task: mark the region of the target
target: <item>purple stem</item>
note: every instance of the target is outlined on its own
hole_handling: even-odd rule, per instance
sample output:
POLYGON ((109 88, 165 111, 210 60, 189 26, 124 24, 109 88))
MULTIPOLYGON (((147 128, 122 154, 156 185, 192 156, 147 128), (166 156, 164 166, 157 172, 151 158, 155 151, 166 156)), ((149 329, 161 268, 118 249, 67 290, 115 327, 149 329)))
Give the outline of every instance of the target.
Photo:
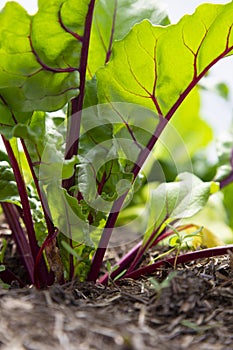
POLYGON ((166 119, 169 121, 179 107, 183 101, 191 91, 197 84, 208 72, 218 61, 226 56, 233 48, 233 46, 229 47, 228 48, 228 43, 227 41, 227 46, 223 53, 221 54, 212 61, 199 75, 195 77, 184 91, 185 92, 181 93, 175 104, 173 106, 168 112, 166 116, 166 119))
MULTIPOLYGON (((96 281, 100 270, 105 253, 112 233, 119 214, 125 199, 128 193, 128 191, 116 200, 113 205, 104 229, 97 249, 92 262, 91 268, 88 275, 88 281, 96 281)), ((138 158, 137 162, 134 166, 133 171, 134 181, 138 174, 141 168, 151 151, 154 145, 158 139, 167 124, 167 120, 161 117, 159 123, 153 135, 146 148, 141 151, 138 158)))
POLYGON ((178 256, 177 258, 175 257, 160 261, 150 265, 146 266, 134 271, 129 274, 127 274, 127 278, 137 279, 143 276, 153 274, 160 267, 167 264, 172 265, 176 262, 176 264, 189 263, 187 262, 193 261, 199 259, 217 256, 223 255, 228 253, 228 251, 233 251, 233 245, 227 245, 229 246, 204 249, 199 251, 191 252, 178 256))
POLYGON ((33 164, 30 156, 25 143, 24 140, 21 139, 21 143, 23 147, 24 153, 26 157, 28 163, 33 179, 34 183, 36 187, 37 191, 42 207, 49 235, 53 235, 55 228, 51 219, 51 216, 46 197, 42 194, 41 188, 40 188, 38 180, 34 170, 33 164))
MULTIPOLYGON (((85 86, 88 55, 89 46, 93 15, 94 10, 95 0, 91 0, 89 4, 89 8, 87 14, 85 24, 85 29, 84 34, 82 38, 82 46, 79 71, 80 75, 80 80, 79 95, 71 100, 71 116, 69 117, 68 130, 66 142, 66 146, 65 159, 70 159, 78 153, 79 141, 80 130, 81 124, 81 118, 84 99, 85 93, 85 86)), ((63 181, 63 187, 68 190, 70 187, 74 185, 75 175, 69 179, 63 181)))
POLYGON ((4 202, 6 203, 1 203, 2 208, 7 221, 10 228, 19 253, 22 259, 24 265, 29 275, 30 283, 34 284, 34 261, 32 255, 32 253, 24 232, 20 224, 19 219, 19 214, 15 207, 12 203, 8 203, 4 202))
MULTIPOLYGON (((134 260, 143 244, 143 241, 140 241, 137 245, 130 250, 126 255, 122 257, 116 265, 116 266, 120 266, 118 268, 111 273, 110 277, 113 279, 117 276, 130 265, 130 263, 134 260)), ((172 234, 173 234, 173 231, 169 230, 170 231, 165 232, 158 236, 151 246, 151 247, 155 246, 161 241, 172 234)), ((97 281, 100 283, 106 285, 108 281, 109 275, 108 273, 106 273, 97 281)), ((127 271, 125 276, 125 278, 128 273, 128 271, 127 271)), ((140 260, 138 260, 139 264, 140 260)))
MULTIPOLYGON (((149 250, 151 247, 155 246, 161 241, 173 234, 174 234, 174 231, 172 230, 168 230, 166 231, 164 230, 158 235, 158 233, 161 227, 164 223, 168 217, 165 217, 164 221, 159 225, 159 227, 154 230, 147 241, 144 245, 142 245, 134 259, 128 270, 126 274, 131 273, 141 261, 145 252, 149 250), (158 236, 156 237, 157 234, 158 236)), ((176 220, 170 223, 173 225, 176 223, 176 220)))
MULTIPOLYGON (((21 143, 31 172, 35 186, 36 186, 37 192, 41 203, 48 232, 48 236, 50 239, 54 237, 55 228, 53 223, 51 219, 51 216, 48 204, 47 199, 44 194, 41 190, 37 177, 35 173, 32 161, 25 143, 21 138, 21 143)), ((34 276, 36 281, 39 273, 40 265, 40 260, 43 256, 41 253, 40 255, 41 247, 36 257, 36 262, 34 268, 34 276)), ((47 277, 48 284, 51 285, 53 280, 54 280, 54 274, 50 272, 47 277)), ((39 281, 37 281, 37 282, 37 286, 39 289, 40 285, 39 281)), ((44 250, 44 245, 43 248, 44 250)))
MULTIPOLYGON (((80 64, 79 68, 80 78, 79 95, 71 100, 71 114, 68 120, 68 129, 66 141, 65 159, 71 159, 73 156, 78 154, 79 141, 81 122, 82 111, 85 93, 86 72, 87 68, 89 46, 93 15, 94 10, 95 0, 90 0, 89 6, 85 22, 85 28, 83 37, 77 37, 76 39, 82 42, 82 46, 80 60, 80 64)), ((63 180, 62 183, 63 188, 68 189, 74 185, 75 181, 75 173, 71 178, 63 180)), ((70 276, 73 276, 74 270, 73 256, 70 253, 70 276)), ((65 26, 62 20, 61 16, 61 12, 59 12, 59 21, 62 27, 65 31, 70 32, 65 26)), ((72 237, 70 237, 70 245, 72 249, 72 237)))
MULTIPOLYGON (((27 232, 30 246, 34 262, 36 261, 37 254, 39 253, 39 247, 37 243, 30 207, 26 188, 25 183, 23 178, 17 161, 9 141, 2 135, 2 139, 6 149, 15 177, 23 210, 23 217, 27 232)), ((47 281, 48 273, 44 259, 42 259, 40 264, 40 268, 39 272, 38 281, 33 281, 38 284, 47 285, 47 281)))
MULTIPOLYGON (((142 241, 135 246, 124 256, 119 260, 116 266, 120 266, 118 268, 111 273, 110 277, 113 279, 118 275, 125 269, 127 268, 134 258, 140 248, 142 244, 142 241)), ((108 281, 109 277, 109 275, 110 274, 106 273, 101 277, 99 278, 98 282, 104 285, 106 285, 108 281)))
POLYGON ((155 238, 158 233, 158 232, 161 227, 162 223, 159 227, 154 230, 145 244, 142 244, 141 248, 138 251, 133 261, 127 271, 127 274, 133 271, 137 265, 138 265, 146 251, 150 248, 154 241, 155 242, 157 243, 157 239, 155 238))
POLYGON ((99 243, 96 252, 92 261, 91 267, 87 278, 88 281, 92 281, 96 282, 102 263, 110 238, 116 222, 118 216, 125 199, 127 195, 127 191, 126 193, 117 199, 114 203, 112 207, 111 213, 109 215, 99 243))
POLYGON ((232 171, 229 176, 224 179, 220 181, 220 188, 222 189, 228 185, 232 183, 233 183, 233 171, 232 171))
POLYGON ((224 179, 221 181, 220 182, 220 187, 221 189, 233 182, 233 150, 232 148, 230 160, 231 168, 232 169, 230 174, 224 179))

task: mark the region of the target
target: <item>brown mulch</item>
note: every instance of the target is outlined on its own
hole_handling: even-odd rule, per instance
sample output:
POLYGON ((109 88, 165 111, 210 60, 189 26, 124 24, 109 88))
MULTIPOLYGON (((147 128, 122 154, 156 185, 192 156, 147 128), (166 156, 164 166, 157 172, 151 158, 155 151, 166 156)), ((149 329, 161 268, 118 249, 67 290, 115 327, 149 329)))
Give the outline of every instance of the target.
MULTIPOLYGON (((0 289, 0 350, 55 350, 72 349, 87 350, 91 349, 112 350, 145 350, 149 349, 164 350, 178 350, 182 349, 197 350, 226 350, 233 349, 233 279, 232 262, 229 256, 224 256, 216 258, 205 259, 178 267, 176 275, 171 280, 168 287, 156 291, 146 277, 138 281, 129 280, 123 280, 117 285, 112 283, 107 288, 101 285, 74 282, 63 286, 55 285, 45 290, 39 291, 32 287, 22 289, 12 286, 10 290, 0 289)), ((173 269, 170 265, 159 270, 154 278, 161 282, 173 269)))

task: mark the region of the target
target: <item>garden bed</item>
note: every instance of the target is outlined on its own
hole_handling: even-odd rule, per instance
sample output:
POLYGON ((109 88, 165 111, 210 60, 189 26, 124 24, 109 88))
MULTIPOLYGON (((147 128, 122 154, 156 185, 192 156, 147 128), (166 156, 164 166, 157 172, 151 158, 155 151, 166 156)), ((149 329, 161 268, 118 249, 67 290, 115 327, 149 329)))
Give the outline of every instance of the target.
MULTIPOLYGON (((215 258, 204 259, 177 267, 176 276, 171 279, 168 287, 155 290, 147 277, 136 281, 129 279, 121 280, 118 284, 112 283, 107 287, 97 284, 72 282, 63 286, 55 285, 44 290, 38 290, 33 287, 19 288, 14 282, 9 290, 0 289, 0 350, 18 350, 25 349, 30 350, 71 349, 119 349, 123 350, 132 349, 138 350, 155 349, 204 349, 230 349, 233 335, 233 282, 230 256, 223 256, 215 258)), ((154 276, 155 280, 161 283, 172 270, 173 266, 163 266, 154 276)), ((109 252, 108 258, 114 259, 114 255, 120 254, 119 249, 109 252)), ((3 224, 1 234, 8 229, 3 224)))

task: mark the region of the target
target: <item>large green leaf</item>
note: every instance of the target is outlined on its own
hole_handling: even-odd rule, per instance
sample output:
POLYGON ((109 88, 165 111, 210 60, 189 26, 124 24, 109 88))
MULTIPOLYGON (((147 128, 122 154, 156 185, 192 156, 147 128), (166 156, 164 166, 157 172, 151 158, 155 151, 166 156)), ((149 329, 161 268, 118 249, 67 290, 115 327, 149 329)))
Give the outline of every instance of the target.
MULTIPOLYGON (((0 14, 0 53, 1 57, 0 70, 0 93, 5 105, 8 105, 11 110, 27 112, 37 110, 51 111, 61 108, 69 99, 78 94, 79 80, 79 74, 80 54, 82 46, 82 38, 89 1, 59 0, 45 1, 41 0, 38 5, 39 9, 37 13, 33 16, 29 16, 25 10, 18 4, 13 2, 8 2, 0 14)), ((9 118, 6 110, 3 122, 9 118)))
POLYGON ((147 240, 151 233, 155 230, 161 227, 164 228, 166 223, 172 222, 172 221, 191 217, 200 211, 204 207, 208 200, 210 195, 218 191, 219 187, 218 183, 214 182, 204 182, 194 175, 189 173, 182 173, 176 178, 175 182, 161 184, 156 189, 152 191, 151 198, 148 205, 148 212, 149 214, 148 219, 147 232, 144 239, 147 240))
POLYGON ((169 21, 166 12, 162 6, 155 1, 151 0, 104 0, 97 0, 95 8, 91 35, 88 64, 88 73, 89 77, 93 76, 98 68, 106 63, 110 58, 112 49, 112 45, 115 40, 118 40, 123 38, 135 24, 146 18, 154 24, 164 25, 169 24, 169 21))
POLYGON ((233 23, 233 2, 226 5, 205 4, 200 6, 193 15, 183 17, 178 24, 165 27, 154 26, 147 20, 135 25, 129 34, 122 40, 114 44, 112 59, 106 67, 100 69, 97 73, 100 102, 111 101, 127 101, 146 106, 157 111, 161 115, 170 118, 183 100, 198 82, 219 59, 232 53, 233 43, 232 27, 233 23))

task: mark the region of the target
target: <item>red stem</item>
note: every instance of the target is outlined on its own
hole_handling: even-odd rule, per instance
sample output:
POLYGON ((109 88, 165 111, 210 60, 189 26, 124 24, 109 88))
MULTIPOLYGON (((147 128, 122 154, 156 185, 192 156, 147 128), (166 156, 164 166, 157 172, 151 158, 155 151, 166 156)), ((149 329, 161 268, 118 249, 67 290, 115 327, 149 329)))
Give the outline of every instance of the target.
MULTIPOLYGON (((96 281, 100 270, 105 253, 112 233, 119 214, 122 207, 125 199, 128 193, 128 190, 125 194, 120 197, 114 202, 103 232, 96 252, 93 259, 92 263, 91 268, 88 275, 88 281, 96 281)), ((158 139, 167 124, 167 120, 161 117, 159 123, 153 135, 146 148, 141 151, 136 164, 134 166, 133 170, 134 182, 141 168, 151 151, 155 143, 158 139)))
POLYGON ((19 253, 22 259, 29 276, 30 282, 32 285, 34 282, 34 261, 32 255, 32 253, 24 232, 20 224, 19 219, 19 214, 15 207, 12 203, 1 203, 2 208, 7 221, 10 228, 19 253))
POLYGON ((176 264, 188 263, 188 262, 199 259, 217 256, 228 254, 228 251, 233 251, 233 245, 228 245, 228 246, 212 248, 204 249, 199 251, 191 252, 178 256, 177 258, 175 257, 160 261, 155 263, 141 268, 134 271, 129 274, 127 274, 127 278, 137 279, 143 276, 153 274, 160 267, 168 264, 173 266, 176 261, 176 264))
MULTIPOLYGON (((94 10, 95 0, 91 0, 89 4, 89 8, 87 14, 85 24, 85 29, 84 34, 82 40, 82 46, 79 71, 80 75, 80 80, 79 95, 71 100, 71 114, 69 118, 67 137, 66 144, 65 159, 71 159, 73 156, 78 154, 79 141, 81 122, 82 111, 85 93, 85 87, 86 75, 88 56, 90 37, 93 15, 94 10)), ((75 178, 75 174, 71 178, 63 181, 63 187, 68 190, 72 186, 74 185, 75 178)))
MULTIPOLYGON (((23 178, 17 161, 9 141, 2 135, 2 139, 6 149, 15 177, 23 210, 23 217, 27 232, 30 246, 34 262, 36 261, 37 254, 39 253, 39 247, 37 243, 36 236, 33 223, 30 206, 29 202, 25 183, 23 178)), ((37 281, 33 281, 39 285, 47 285, 48 277, 48 273, 44 259, 42 259, 40 265, 39 275, 37 277, 37 281)))
MULTIPOLYGON (((110 277, 113 279, 117 276, 130 265, 130 263, 134 260, 143 244, 143 241, 140 241, 137 245, 130 250, 127 254, 120 259, 116 265, 116 266, 120 266, 118 268, 111 273, 110 277)), ((159 242, 173 234, 173 231, 169 230, 169 231, 163 233, 158 236, 155 240, 151 246, 152 247, 156 246, 159 242)), ((109 275, 110 274, 106 273, 97 281, 100 283, 106 285, 108 281, 109 275)), ((128 274, 128 270, 125 275, 124 278, 128 274)), ((139 264, 140 260, 138 260, 139 264)))
POLYGON ((21 139, 21 143, 23 147, 24 153, 25 155, 30 169, 37 191, 42 207, 46 223, 49 235, 53 235, 55 228, 51 219, 51 216, 46 197, 42 195, 42 192, 36 175, 34 169, 32 161, 28 151, 25 143, 24 140, 21 139))
MULTIPOLYGON (((92 23, 94 10, 95 0, 90 0, 89 6, 85 22, 85 28, 83 37, 76 37, 78 41, 82 41, 82 46, 80 60, 80 64, 79 68, 80 78, 79 95, 71 100, 71 114, 68 120, 68 129, 67 133, 66 142, 65 159, 71 159, 73 156, 78 154, 79 142, 81 123, 82 112, 84 100, 85 92, 86 73, 87 67, 89 46, 92 23)), ((75 181, 75 172, 74 175, 70 178, 62 181, 62 186, 67 190, 74 185, 75 181)), ((74 271, 74 266, 73 257, 70 253, 70 277, 73 277, 74 271)), ((68 32, 70 32, 64 25, 61 18, 61 12, 59 12, 59 20, 62 28, 68 32)), ((70 245, 72 249, 72 237, 70 237, 70 245)))

